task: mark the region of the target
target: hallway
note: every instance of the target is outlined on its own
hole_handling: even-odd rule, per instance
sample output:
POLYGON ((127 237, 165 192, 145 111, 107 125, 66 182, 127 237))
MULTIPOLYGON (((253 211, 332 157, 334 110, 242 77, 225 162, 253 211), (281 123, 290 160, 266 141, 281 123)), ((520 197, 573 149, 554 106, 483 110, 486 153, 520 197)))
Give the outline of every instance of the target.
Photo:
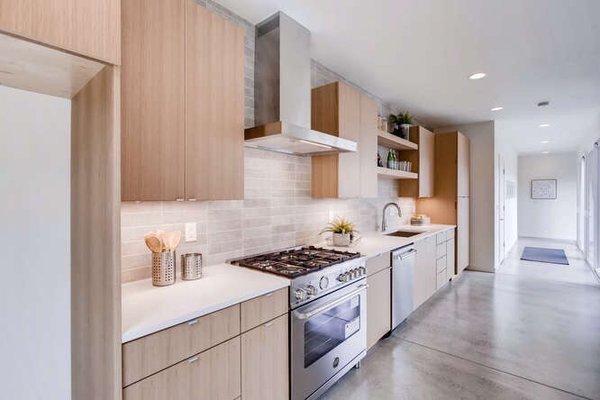
POLYGON ((372 349, 364 361, 361 369, 352 371, 332 388, 323 398, 328 400, 397 399, 600 399, 600 307, 600 289, 599 285, 562 282, 558 279, 540 279, 531 274, 516 274, 507 269, 505 273, 492 274, 467 271, 409 317, 406 323, 372 349))

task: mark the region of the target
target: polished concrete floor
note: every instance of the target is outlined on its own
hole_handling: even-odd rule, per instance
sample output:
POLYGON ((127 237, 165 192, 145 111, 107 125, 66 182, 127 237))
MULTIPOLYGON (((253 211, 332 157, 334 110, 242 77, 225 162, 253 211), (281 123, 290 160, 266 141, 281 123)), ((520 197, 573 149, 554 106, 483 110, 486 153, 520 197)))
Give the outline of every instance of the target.
POLYGON ((532 271, 523 274, 506 272, 493 274, 466 271, 461 277, 444 288, 411 315, 405 323, 371 349, 359 370, 352 370, 323 396, 322 400, 395 399, 600 399, 600 289, 593 275, 591 281, 572 283, 582 277, 554 275, 550 280, 545 274, 545 268, 537 275, 532 271))

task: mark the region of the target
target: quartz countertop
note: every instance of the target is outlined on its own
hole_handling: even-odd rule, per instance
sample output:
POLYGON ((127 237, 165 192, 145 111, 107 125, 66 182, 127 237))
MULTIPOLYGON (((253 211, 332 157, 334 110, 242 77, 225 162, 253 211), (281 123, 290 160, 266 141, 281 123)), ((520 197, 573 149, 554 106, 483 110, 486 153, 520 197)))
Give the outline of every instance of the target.
POLYGON ((348 251, 359 252, 368 258, 374 257, 386 252, 400 248, 441 232, 456 228, 455 225, 431 224, 422 226, 406 225, 398 226, 387 232, 369 232, 361 235, 359 240, 348 247, 335 247, 325 243, 321 244, 322 247, 344 251, 348 251), (419 232, 419 234, 409 237, 399 237, 386 235, 386 233, 391 233, 395 231, 400 231, 419 232))
POLYGON ((204 267, 203 277, 197 280, 187 281, 177 280, 175 284, 165 287, 153 287, 150 279, 127 283, 122 285, 122 343, 128 342, 187 321, 191 320, 265 294, 286 287, 290 285, 290 280, 278 276, 228 264, 219 264, 204 267))

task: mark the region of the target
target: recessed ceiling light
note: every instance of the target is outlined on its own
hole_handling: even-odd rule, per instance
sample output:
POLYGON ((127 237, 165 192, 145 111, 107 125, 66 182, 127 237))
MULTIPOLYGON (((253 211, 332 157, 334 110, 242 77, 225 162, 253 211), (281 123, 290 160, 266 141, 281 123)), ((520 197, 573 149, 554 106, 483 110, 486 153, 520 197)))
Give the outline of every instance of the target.
POLYGON ((548 151, 542 151, 542 154, 547 154, 550 152, 548 151))
POLYGON ((501 106, 497 107, 495 107, 490 110, 492 111, 498 111, 503 110, 503 107, 501 106))
POLYGON ((476 80, 484 78, 486 75, 485 73, 481 72, 473 74, 468 78, 471 80, 476 80))
POLYGON ((544 140, 540 142, 543 144, 547 144, 551 141, 548 140, 544 140))
POLYGON ((550 124, 546 123, 542 123, 544 124, 540 124, 539 127, 542 128, 550 127, 550 124))

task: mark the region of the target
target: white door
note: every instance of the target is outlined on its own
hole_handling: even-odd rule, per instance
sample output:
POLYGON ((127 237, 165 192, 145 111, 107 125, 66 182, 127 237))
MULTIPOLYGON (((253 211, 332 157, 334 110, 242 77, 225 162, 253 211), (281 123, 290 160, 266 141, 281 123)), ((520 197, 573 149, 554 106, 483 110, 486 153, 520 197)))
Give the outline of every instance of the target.
POLYGON ((497 264, 500 265, 504 260, 506 253, 505 223, 506 207, 506 175, 504 158, 500 155, 498 157, 498 209, 497 213, 498 217, 498 236, 497 240, 498 256, 497 264))
POLYGON ((586 158, 582 157, 580 161, 579 171, 578 190, 577 219, 577 244, 580 250, 585 254, 586 252, 586 237, 585 233, 586 227, 586 195, 587 191, 586 172, 586 158))

